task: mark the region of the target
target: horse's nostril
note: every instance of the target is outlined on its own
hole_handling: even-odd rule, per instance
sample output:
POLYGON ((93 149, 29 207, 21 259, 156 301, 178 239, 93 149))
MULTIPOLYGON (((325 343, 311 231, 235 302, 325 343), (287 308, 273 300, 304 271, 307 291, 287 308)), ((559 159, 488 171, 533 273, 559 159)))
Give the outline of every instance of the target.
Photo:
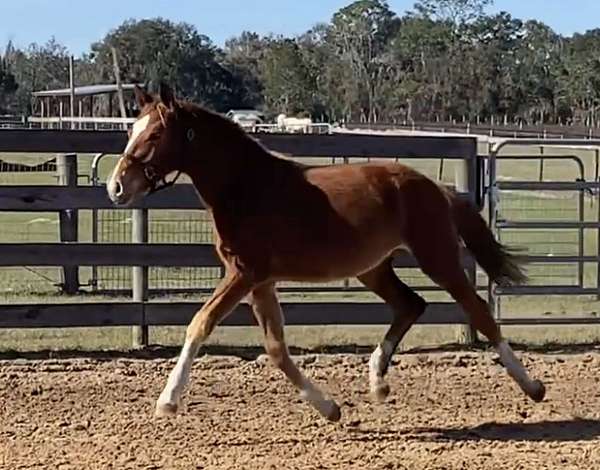
POLYGON ((123 193, 123 188, 122 184, 118 181, 116 181, 115 184, 115 195, 118 197, 122 195, 123 193))

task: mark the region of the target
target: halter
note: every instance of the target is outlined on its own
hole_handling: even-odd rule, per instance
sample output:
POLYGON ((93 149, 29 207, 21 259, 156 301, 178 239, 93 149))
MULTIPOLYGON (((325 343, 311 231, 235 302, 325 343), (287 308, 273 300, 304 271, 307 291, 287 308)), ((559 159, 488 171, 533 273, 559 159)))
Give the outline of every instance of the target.
MULTIPOLYGON (((150 185, 150 189, 148 194, 151 194, 167 188, 173 186, 181 176, 182 170, 178 170, 173 180, 169 181, 166 180, 166 176, 159 176, 154 165, 150 164, 145 164, 137 162, 136 161, 131 154, 124 154, 123 157, 132 164, 135 163, 143 165, 143 172, 144 176, 150 185)), ((192 142, 195 137, 195 132, 193 128, 188 128, 186 135, 188 142, 192 142)), ((157 105, 156 109, 159 115, 159 117, 164 128, 166 128, 166 122, 162 113, 161 107, 157 105)))
POLYGON ((181 170, 178 170, 176 175, 173 180, 169 181, 166 180, 166 175, 162 177, 158 176, 155 169, 153 165, 144 165, 143 172, 145 177, 151 186, 148 195, 167 188, 175 184, 179 178, 182 172, 181 170))

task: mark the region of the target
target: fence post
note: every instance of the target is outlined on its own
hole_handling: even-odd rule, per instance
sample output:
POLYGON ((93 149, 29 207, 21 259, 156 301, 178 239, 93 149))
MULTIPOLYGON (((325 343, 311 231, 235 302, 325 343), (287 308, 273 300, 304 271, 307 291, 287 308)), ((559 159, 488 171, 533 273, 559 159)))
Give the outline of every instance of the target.
MULTIPOLYGON (((142 319, 139 326, 134 326, 132 330, 132 342, 134 348, 142 348, 148 346, 149 342, 149 335, 148 326, 145 320, 145 303, 148 297, 148 266, 134 266, 132 269, 132 287, 133 301, 142 304, 142 319)), ((132 212, 132 243, 147 243, 148 239, 148 209, 134 209, 132 212)))
MULTIPOLYGON (((462 160, 459 160, 455 166, 455 186, 457 191, 463 193, 478 190, 475 186, 474 176, 471 170, 470 161, 466 159, 462 160)), ((458 342, 461 344, 472 345, 476 343, 478 338, 475 328, 470 323, 460 326, 458 334, 458 342)), ((469 263, 466 270, 468 278, 475 286, 477 285, 476 270, 476 264, 474 261, 469 263)))
MULTIPOLYGON (((343 281, 343 288, 344 290, 348 290, 350 287, 350 280, 347 278, 346 277, 343 281)), ((342 156, 343 164, 346 165, 350 163, 350 161, 349 157, 345 156, 343 158, 342 156)), ((370 161, 370 158, 368 158, 368 161, 370 161)))
MULTIPOLYGON (((62 154, 56 156, 58 185, 67 186, 73 188, 77 187, 78 166, 76 154, 62 154)), ((67 209, 59 211, 59 220, 60 242, 78 242, 78 210, 67 209)), ((78 292, 79 286, 78 266, 65 266, 62 267, 63 277, 63 291, 69 295, 73 295, 78 292)))
POLYGON ((437 178, 438 182, 442 182, 443 181, 444 167, 445 159, 443 158, 441 158, 439 162, 438 170, 438 174, 437 178))
MULTIPOLYGON (((598 228, 597 229, 597 247, 596 247, 598 258, 597 269, 597 273, 596 275, 597 279, 597 283, 596 285, 597 289, 596 296, 596 300, 600 300, 600 189, 597 189, 596 195, 597 215, 598 228)), ((598 181, 598 179, 595 180, 598 181)))

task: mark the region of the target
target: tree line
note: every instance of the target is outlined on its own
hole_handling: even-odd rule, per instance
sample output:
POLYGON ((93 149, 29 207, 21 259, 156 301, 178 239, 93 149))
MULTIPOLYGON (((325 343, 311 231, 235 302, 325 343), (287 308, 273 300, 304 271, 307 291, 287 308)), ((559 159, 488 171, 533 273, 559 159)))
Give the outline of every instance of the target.
MULTIPOLYGON (((221 49, 190 24, 172 22, 163 18, 126 21, 90 47, 88 52, 75 60, 77 85, 114 82, 111 48, 119 50, 121 74, 124 81, 139 81, 154 86, 162 79, 171 83, 180 95, 222 112, 232 108, 259 108, 267 114, 310 115, 316 120, 344 122, 393 122, 467 120, 471 122, 499 121, 529 124, 550 123, 596 125, 600 112, 600 28, 565 38, 540 21, 519 19, 506 12, 488 13, 493 0, 418 0, 411 11, 400 16, 383 0, 357 0, 336 12, 328 23, 318 24, 298 37, 264 36, 248 31, 229 39, 221 49)), ((20 50, 9 42, 0 57, 0 113, 29 114, 31 110, 31 91, 66 87, 68 83, 68 50, 52 38, 44 45, 34 44, 20 50)))

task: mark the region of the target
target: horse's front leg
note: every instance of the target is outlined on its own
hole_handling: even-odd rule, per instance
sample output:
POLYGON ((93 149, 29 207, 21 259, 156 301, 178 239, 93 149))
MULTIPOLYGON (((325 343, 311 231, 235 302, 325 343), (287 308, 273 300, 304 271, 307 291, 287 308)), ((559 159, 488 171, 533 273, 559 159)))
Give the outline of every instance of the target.
POLYGON ((220 283, 211 297, 194 316, 187 329, 185 342, 177 362, 170 374, 166 385, 159 397, 155 407, 157 416, 173 415, 177 412, 183 391, 188 381, 193 361, 202 342, 205 341, 221 320, 230 313, 251 290, 253 286, 251 281, 242 273, 235 271, 230 271, 220 283))

